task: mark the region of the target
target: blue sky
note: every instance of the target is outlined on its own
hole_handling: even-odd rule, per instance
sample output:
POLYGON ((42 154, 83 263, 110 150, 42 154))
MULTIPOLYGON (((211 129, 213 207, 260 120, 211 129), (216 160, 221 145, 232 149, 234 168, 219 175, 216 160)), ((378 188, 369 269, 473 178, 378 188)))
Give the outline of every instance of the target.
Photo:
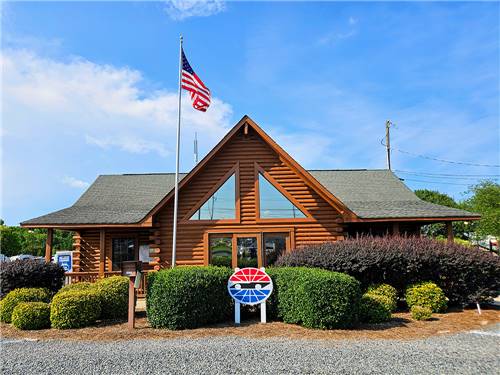
MULTIPOLYGON (((385 168, 385 149, 380 145, 386 118, 396 123, 392 140, 394 148, 447 160, 499 165, 499 63, 499 3, 292 3, 274 2, 244 3, 212 1, 195 4, 183 1, 168 2, 2 3, 2 216, 9 225, 71 205, 99 174, 156 172, 173 171, 174 166, 179 33, 185 36, 185 51, 194 69, 210 88, 215 100, 207 113, 196 113, 184 99, 181 170, 187 171, 193 166, 192 143, 195 130, 199 133, 201 157, 208 152, 232 125, 247 113, 304 166, 311 169, 385 168)), ((416 173, 397 172, 411 188, 433 188, 462 199, 465 190, 480 177, 499 174, 498 168, 453 164, 429 160, 394 151, 392 169, 416 173)))

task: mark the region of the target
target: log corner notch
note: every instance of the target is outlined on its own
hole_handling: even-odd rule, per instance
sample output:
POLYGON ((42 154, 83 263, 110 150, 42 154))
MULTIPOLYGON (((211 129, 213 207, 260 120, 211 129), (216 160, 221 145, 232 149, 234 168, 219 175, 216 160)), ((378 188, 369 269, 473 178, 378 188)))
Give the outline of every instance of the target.
POLYGON ((105 249, 106 233, 104 229, 100 229, 100 236, 99 257, 99 278, 104 278, 105 274, 105 249))
POLYGON ((446 224, 447 239, 447 243, 449 243, 449 244, 454 242, 453 226, 452 225, 453 222, 451 221, 447 221, 446 224))
POLYGON ((47 231, 47 237, 45 245, 45 260, 47 263, 51 262, 52 257, 53 243, 53 228, 48 228, 47 231))

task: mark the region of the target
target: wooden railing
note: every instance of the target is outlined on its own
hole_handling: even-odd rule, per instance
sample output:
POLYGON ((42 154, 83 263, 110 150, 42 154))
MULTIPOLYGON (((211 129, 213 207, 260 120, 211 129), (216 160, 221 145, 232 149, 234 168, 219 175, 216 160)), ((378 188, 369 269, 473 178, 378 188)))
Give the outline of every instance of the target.
MULTIPOLYGON (((66 285, 81 282, 88 282, 95 283, 99 278, 99 272, 65 272, 65 278, 64 285, 66 285)), ((140 285, 138 289, 138 296, 145 296, 147 288, 147 272, 143 272, 140 285)), ((112 271, 110 272, 105 272, 103 277, 109 277, 117 275, 121 275, 121 271, 112 271)))

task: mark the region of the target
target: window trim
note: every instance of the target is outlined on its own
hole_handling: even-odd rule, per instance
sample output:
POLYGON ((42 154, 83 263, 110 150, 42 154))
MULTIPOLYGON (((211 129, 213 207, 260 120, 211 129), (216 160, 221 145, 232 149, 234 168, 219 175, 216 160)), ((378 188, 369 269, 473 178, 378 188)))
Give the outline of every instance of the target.
POLYGON ((238 162, 227 172, 226 172, 222 178, 218 180, 216 184, 201 198, 187 214, 182 217, 179 223, 186 224, 229 224, 240 223, 240 199, 239 162, 238 162), (204 219, 202 220, 189 220, 221 186, 233 175, 235 176, 235 219, 222 219, 208 220, 204 219))
POLYGON ((295 248, 295 230, 291 227, 269 227, 271 228, 249 229, 244 228, 238 229, 216 229, 206 230, 203 235, 204 255, 204 266, 210 265, 210 244, 209 240, 211 235, 218 235, 222 236, 225 235, 232 237, 232 268, 237 268, 236 239, 238 237, 257 237, 259 249, 258 252, 258 267, 262 267, 263 261, 265 256, 263 247, 264 245, 264 234, 269 233, 278 233, 287 234, 285 254, 292 250, 291 249, 295 248))
POLYGON ((313 222, 315 221, 311 214, 304 208, 304 206, 287 191, 266 171, 256 162, 254 162, 255 205, 256 213, 255 211, 256 219, 256 223, 272 223, 295 222, 293 223, 313 222), (304 218, 260 218, 260 200, 259 177, 259 173, 273 186, 281 193, 293 204, 307 217, 304 218))

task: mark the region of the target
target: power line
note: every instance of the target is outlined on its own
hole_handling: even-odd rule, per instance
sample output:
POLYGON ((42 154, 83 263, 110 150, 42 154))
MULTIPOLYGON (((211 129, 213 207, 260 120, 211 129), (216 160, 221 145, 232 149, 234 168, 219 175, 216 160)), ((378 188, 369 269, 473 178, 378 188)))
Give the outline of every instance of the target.
MULTIPOLYGON (((407 151, 392 147, 389 147, 390 150, 397 151, 401 153, 434 161, 438 161, 440 162, 453 164, 473 166, 484 167, 492 167, 496 168, 500 167, 500 165, 496 164, 484 164, 469 162, 459 161, 455 161, 443 159, 441 159, 437 157, 419 154, 407 151)), ((388 145, 384 143, 382 138, 380 142, 385 148, 388 145)))
POLYGON ((436 176, 453 176, 474 177, 496 177, 500 176, 499 174, 458 174, 438 173, 434 173, 422 171, 413 171, 399 170, 395 170, 395 172, 406 173, 419 173, 436 176))
POLYGON ((421 180, 413 179, 409 179, 405 178, 404 181, 409 181, 427 183, 441 184, 448 185, 454 185, 467 186, 471 186, 471 184, 461 183, 444 182, 434 181, 421 180))
POLYGON ((418 176, 436 179, 462 180, 480 180, 485 179, 498 180, 498 175, 492 175, 488 177, 480 176, 476 176, 476 177, 464 175, 463 177, 462 175, 450 176, 437 174, 427 173, 423 173, 404 171, 397 170, 394 172, 405 174, 412 176, 418 176))

